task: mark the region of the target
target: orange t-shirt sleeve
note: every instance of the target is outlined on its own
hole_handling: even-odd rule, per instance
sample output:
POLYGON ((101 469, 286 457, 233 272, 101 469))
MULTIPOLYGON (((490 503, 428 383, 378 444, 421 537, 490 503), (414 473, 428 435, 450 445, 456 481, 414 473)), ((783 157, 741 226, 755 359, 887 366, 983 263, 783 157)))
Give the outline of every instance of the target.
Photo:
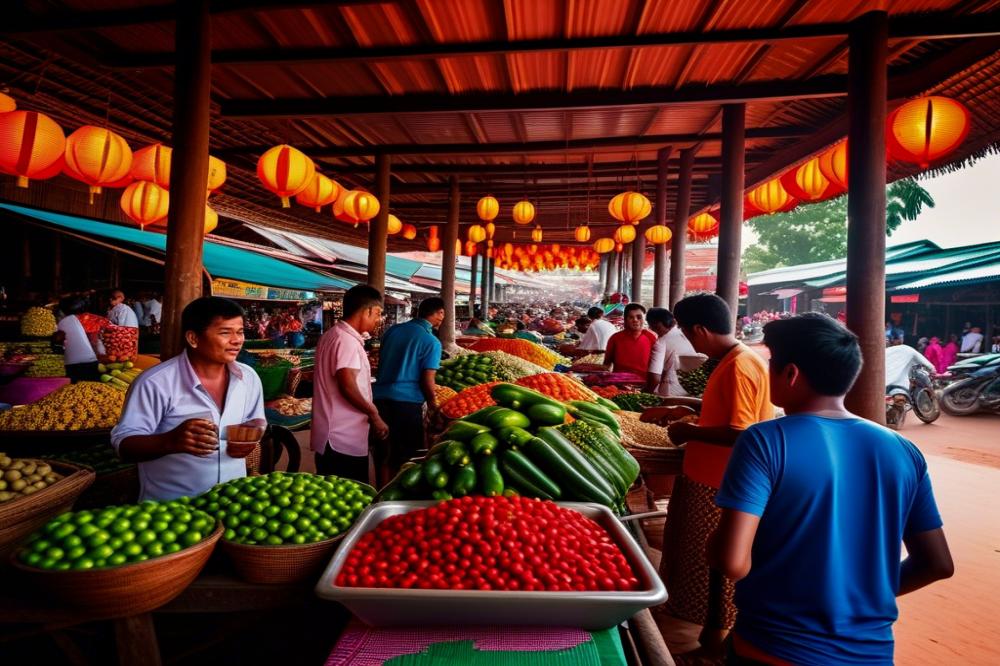
POLYGON ((745 430, 761 420, 770 404, 769 399, 769 388, 766 377, 762 377, 758 369, 752 365, 752 361, 740 363, 740 359, 734 364, 732 376, 727 387, 731 393, 730 398, 733 406, 729 426, 735 429, 745 430))

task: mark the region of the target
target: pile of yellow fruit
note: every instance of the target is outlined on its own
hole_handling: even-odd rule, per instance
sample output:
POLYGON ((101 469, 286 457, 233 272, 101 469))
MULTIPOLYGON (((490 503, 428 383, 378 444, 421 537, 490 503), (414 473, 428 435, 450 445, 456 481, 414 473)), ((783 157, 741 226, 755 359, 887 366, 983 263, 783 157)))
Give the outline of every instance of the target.
POLYGON ((30 307, 21 319, 21 334, 25 336, 38 337, 47 337, 52 335, 56 332, 57 324, 53 312, 47 308, 39 307, 30 307))
POLYGON ((64 377, 66 374, 63 355, 57 354, 41 354, 36 357, 32 364, 25 373, 25 376, 37 378, 44 377, 64 377))
POLYGON ((35 493, 60 480, 64 477, 53 470, 46 461, 27 459, 13 459, 0 452, 0 503, 15 499, 35 493))
POLYGON ((126 394, 114 388, 97 382, 80 382, 59 389, 33 404, 0 413, 0 430, 13 431, 68 431, 110 428, 118 423, 126 394))

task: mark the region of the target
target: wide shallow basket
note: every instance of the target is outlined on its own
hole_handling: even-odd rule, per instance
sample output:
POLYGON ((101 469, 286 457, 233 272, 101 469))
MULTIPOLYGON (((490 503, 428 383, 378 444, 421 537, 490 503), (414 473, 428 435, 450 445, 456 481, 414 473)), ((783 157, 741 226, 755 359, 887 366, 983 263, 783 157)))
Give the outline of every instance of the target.
POLYGON ((174 553, 131 564, 88 570, 52 571, 33 567, 21 562, 16 552, 11 556, 11 563, 21 574, 27 586, 42 591, 53 599, 86 611, 96 619, 132 616, 152 611, 176 598, 195 580, 206 564, 224 530, 220 523, 211 534, 199 543, 174 553))
POLYGON ((346 533, 342 533, 334 538, 307 544, 271 545, 251 545, 222 540, 222 549, 232 561, 235 572, 242 579, 250 583, 269 584, 288 584, 316 578, 336 550, 346 533))
POLYGON ((55 516, 70 510, 77 499, 95 480, 95 473, 87 467, 62 462, 61 461, 43 461, 64 478, 49 486, 28 496, 0 503, 0 558, 4 558, 16 546, 18 542, 42 526, 55 516))

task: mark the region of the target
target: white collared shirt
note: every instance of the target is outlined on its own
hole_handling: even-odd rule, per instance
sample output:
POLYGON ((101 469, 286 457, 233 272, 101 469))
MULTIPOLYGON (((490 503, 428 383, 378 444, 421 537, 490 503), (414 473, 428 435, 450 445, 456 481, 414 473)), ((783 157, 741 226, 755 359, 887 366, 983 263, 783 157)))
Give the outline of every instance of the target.
POLYGON ((138 328, 138 320, 135 311, 130 307, 123 303, 119 303, 108 312, 108 318, 111 323, 118 326, 127 327, 138 328))
POLYGON ((120 422, 112 431, 112 445, 117 451, 122 441, 130 436, 161 434, 172 430, 188 419, 210 414, 219 428, 221 441, 219 451, 206 458, 184 453, 166 455, 154 460, 138 463, 141 492, 139 500, 167 500, 204 493, 217 483, 246 476, 245 458, 230 458, 226 453, 225 427, 265 418, 261 380, 249 366, 235 362, 229 365, 230 380, 222 414, 195 373, 185 352, 145 371, 134 381, 128 393, 120 422))
POLYGON ((660 375, 660 382, 655 391, 658 396, 684 396, 688 395, 679 382, 677 375, 678 366, 681 357, 698 355, 678 326, 673 326, 667 333, 659 337, 652 350, 648 372, 660 375))
POLYGON ((593 321, 581 340, 578 346, 579 350, 598 352, 602 352, 606 351, 608 340, 617 332, 617 328, 607 320, 602 318, 593 321))

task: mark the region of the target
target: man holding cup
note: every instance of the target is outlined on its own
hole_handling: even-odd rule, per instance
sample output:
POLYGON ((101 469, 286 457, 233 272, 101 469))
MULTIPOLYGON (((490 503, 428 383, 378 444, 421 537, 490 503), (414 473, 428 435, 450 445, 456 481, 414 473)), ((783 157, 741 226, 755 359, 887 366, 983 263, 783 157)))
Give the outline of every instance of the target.
POLYGON ((260 379, 250 367, 235 361, 244 343, 243 309, 233 301, 218 297, 203 297, 188 304, 181 315, 185 349, 178 355, 142 373, 132 384, 119 423, 112 432, 112 445, 123 460, 137 463, 140 482, 140 500, 165 500, 201 494, 216 484, 247 475, 245 458, 252 448, 245 445, 230 452, 224 438, 220 443, 220 433, 230 426, 264 422, 263 394, 260 379))

